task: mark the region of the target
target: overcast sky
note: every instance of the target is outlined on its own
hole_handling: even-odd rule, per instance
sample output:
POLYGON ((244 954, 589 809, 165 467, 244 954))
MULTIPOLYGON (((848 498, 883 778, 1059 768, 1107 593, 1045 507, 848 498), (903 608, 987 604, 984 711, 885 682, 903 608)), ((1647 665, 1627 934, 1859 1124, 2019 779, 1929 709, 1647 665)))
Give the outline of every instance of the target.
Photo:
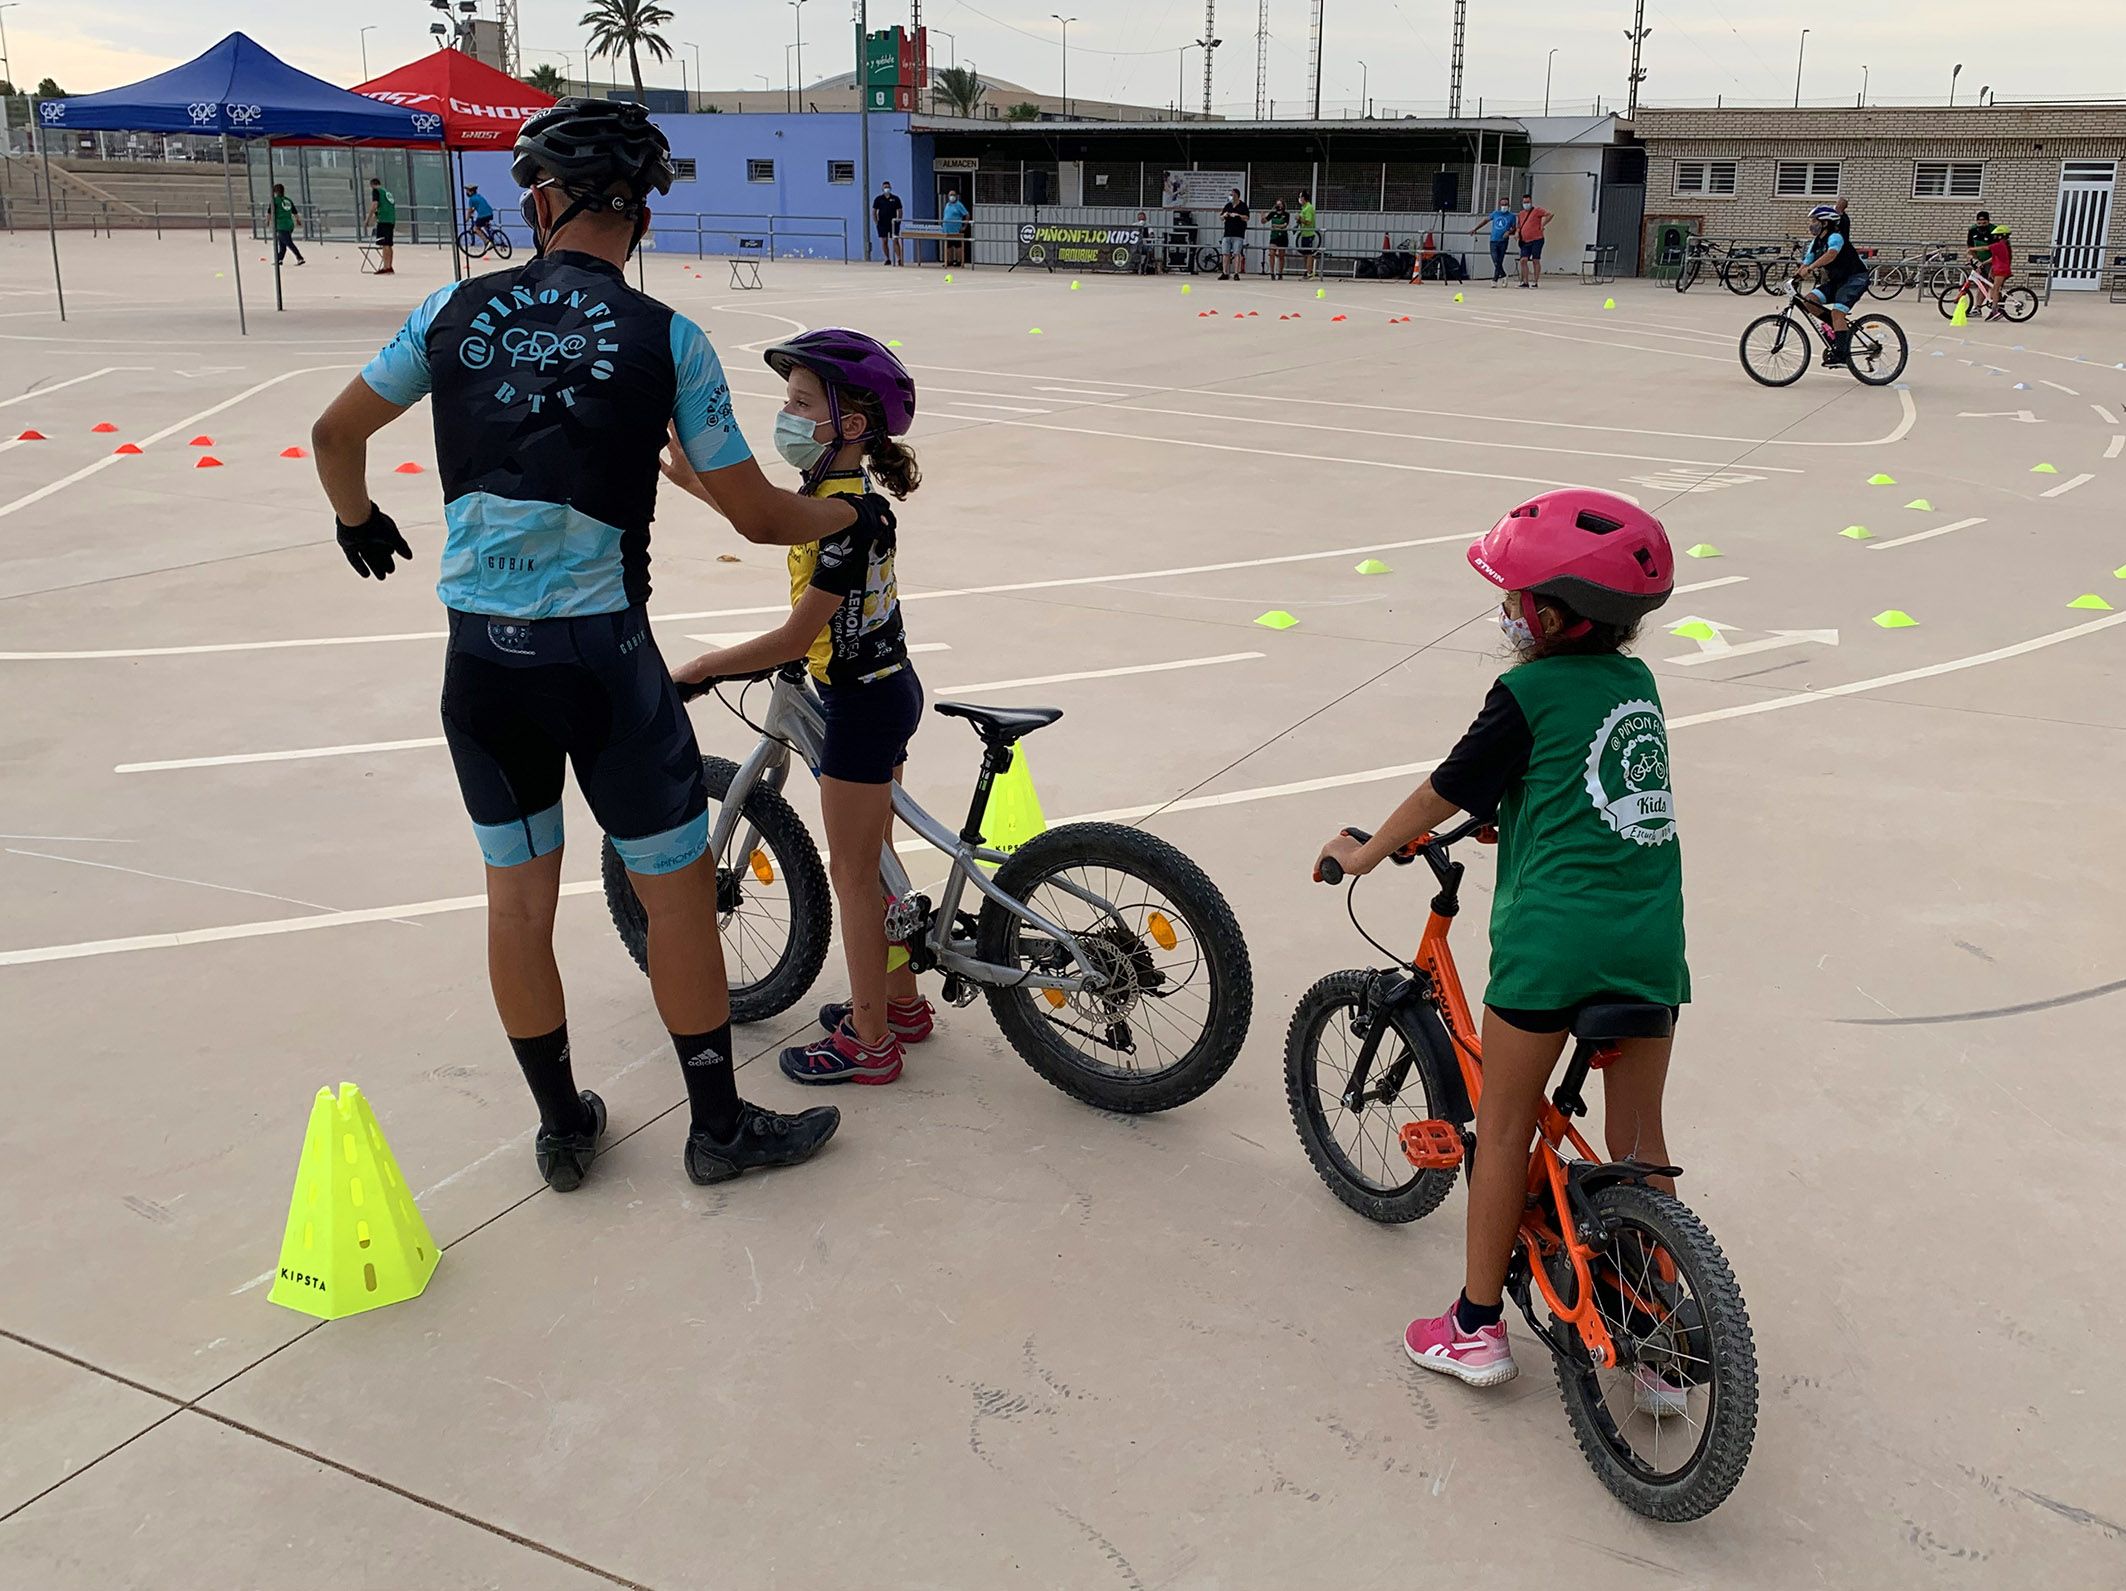
MULTIPOLYGON (((1792 100, 1799 33, 1808 26, 1803 99, 1852 101, 1868 63, 1870 100, 1943 100, 1956 62, 1964 62, 1959 99, 1991 85, 2000 97, 2126 97, 2126 0, 1900 0, 1858 5, 1812 0, 1646 0, 1646 101, 1792 100)), ((230 30, 242 29, 301 68, 346 85, 361 78, 360 26, 365 22, 372 75, 427 52, 433 11, 421 0, 354 0, 351 4, 301 8, 281 0, 24 0, 1 13, 15 81, 54 76, 71 93, 111 87, 184 60, 230 30)), ((929 0, 925 12, 938 57, 1054 93, 1061 73, 1056 10, 1079 18, 1069 30, 1071 95, 1164 106, 1175 96, 1179 45, 1202 35, 1202 7, 1190 0, 929 0)), ((1535 110, 1543 97, 1546 57, 1556 47, 1552 95, 1557 106, 1622 99, 1629 63, 1630 0, 1470 0, 1463 109, 1535 110)), ((1362 81, 1376 108, 1436 108, 1446 95, 1453 0, 1333 0, 1322 79, 1326 114, 1357 108, 1362 81)), ((667 37, 699 42, 709 88, 782 87, 793 12, 785 0, 665 0, 676 16, 667 37)), ((1306 0, 1271 0, 1268 94, 1287 115, 1305 95, 1310 7, 1306 0)), ((1216 104, 1225 113, 1246 113, 1254 95, 1256 5, 1230 0, 1220 5, 1216 104)), ((526 67, 582 45, 582 0, 521 0, 526 67)), ((815 80, 852 64, 851 13, 835 0, 806 0, 804 75, 815 80)), ((908 21, 906 0, 877 0, 869 18, 874 28, 908 21)), ((679 87, 677 60, 644 69, 648 82, 679 87)), ((1190 52, 1186 100, 1201 102, 1200 54, 1190 52)))

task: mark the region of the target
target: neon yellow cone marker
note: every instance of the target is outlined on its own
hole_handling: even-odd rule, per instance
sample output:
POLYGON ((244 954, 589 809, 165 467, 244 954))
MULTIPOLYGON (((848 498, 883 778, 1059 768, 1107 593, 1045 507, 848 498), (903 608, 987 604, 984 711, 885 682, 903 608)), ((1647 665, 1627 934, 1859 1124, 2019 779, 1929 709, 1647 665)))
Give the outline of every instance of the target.
POLYGON ((1837 533, 1842 537, 1858 541, 1872 539, 1872 535, 1864 525, 1849 525, 1837 533))
POLYGON ((1919 622, 1901 610, 1890 609, 1875 615, 1872 622, 1879 627, 1890 629, 1916 627, 1919 622))
POLYGON ((1703 559, 1708 558, 1717 558, 1723 556, 1717 548, 1707 543, 1701 543, 1686 549, 1685 555, 1690 557, 1703 559))
POLYGON ((2057 468, 2048 462, 2041 462, 2031 468, 2031 473, 2057 474, 2057 468))
POLYGON ((2089 592, 2068 603, 2069 608, 2105 611, 2111 610, 2113 605, 2099 595, 2089 592))
POLYGON ((1272 610, 1259 616, 1253 621, 1256 625, 1280 631, 1293 627, 1299 623, 1296 617, 1284 610, 1272 610))

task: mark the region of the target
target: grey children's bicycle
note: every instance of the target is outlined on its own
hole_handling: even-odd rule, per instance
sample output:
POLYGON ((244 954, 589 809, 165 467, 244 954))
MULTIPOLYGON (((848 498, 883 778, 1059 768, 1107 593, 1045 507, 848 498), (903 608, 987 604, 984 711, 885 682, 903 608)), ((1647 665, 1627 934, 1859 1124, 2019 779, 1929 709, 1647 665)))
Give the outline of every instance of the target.
MULTIPOLYGON (((1012 1048, 1042 1077, 1080 1101, 1120 1113, 1170 1109, 1202 1095, 1228 1071, 1245 1041, 1252 1014, 1252 973, 1244 937, 1221 891, 1187 856, 1157 836, 1117 823, 1077 822, 1049 829, 1008 854, 981 843, 992 786, 1011 766, 1020 739, 1058 720, 1062 711, 940 701, 935 711, 970 722, 984 750, 967 818, 957 832, 930 815, 896 783, 891 796, 896 818, 952 862, 934 900, 917 890, 890 845, 880 858, 888 940, 905 948, 915 972, 942 971, 944 999, 963 1007, 982 992, 1012 1048)), ((700 687, 774 680, 764 720, 757 724, 718 691, 718 698, 762 736, 743 764, 705 755, 702 766, 713 810, 711 837, 734 1022, 763 1022, 802 1000, 822 970, 832 926, 832 896, 815 841, 782 793, 794 754, 816 773, 824 739, 822 708, 800 662, 700 687)), ((647 918, 610 839, 602 857, 603 886, 613 921, 638 966, 647 966, 647 918)))

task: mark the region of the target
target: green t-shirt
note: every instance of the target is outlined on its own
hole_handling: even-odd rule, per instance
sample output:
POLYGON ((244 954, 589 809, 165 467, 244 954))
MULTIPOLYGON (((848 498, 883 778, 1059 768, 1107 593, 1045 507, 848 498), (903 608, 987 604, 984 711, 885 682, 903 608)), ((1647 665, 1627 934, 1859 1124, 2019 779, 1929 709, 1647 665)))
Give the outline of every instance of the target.
POLYGON ((1316 232, 1316 208, 1312 202, 1302 203, 1298 213, 1297 231, 1302 236, 1313 236, 1316 232))
POLYGON ((396 207, 395 200, 390 190, 381 187, 373 191, 377 223, 396 222, 396 207))
POLYGON ((1685 956, 1681 864, 1672 796, 1665 718, 1651 671, 1635 657, 1610 655, 1550 657, 1514 667, 1501 680, 1523 712, 1532 740, 1526 771, 1499 805, 1499 853, 1491 932, 1491 963, 1484 1003, 1509 1008, 1554 1010, 1602 996, 1679 1006, 1690 998, 1685 956))
POLYGON ((271 198, 271 205, 274 230, 282 232, 292 232, 295 226, 296 208, 293 200, 285 195, 278 195, 271 198))

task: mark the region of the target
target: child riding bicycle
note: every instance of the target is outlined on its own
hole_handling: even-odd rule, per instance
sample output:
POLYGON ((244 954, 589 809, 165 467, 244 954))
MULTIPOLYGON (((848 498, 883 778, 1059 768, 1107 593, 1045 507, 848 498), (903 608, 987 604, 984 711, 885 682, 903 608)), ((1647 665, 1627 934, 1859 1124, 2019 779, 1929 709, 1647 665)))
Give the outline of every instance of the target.
POLYGON ((489 232, 492 228, 495 212, 491 202, 479 193, 477 184, 466 183, 463 190, 467 200, 465 210, 468 228, 479 233, 489 232))
MULTIPOLYGON (((1467 552, 1471 565, 1505 594, 1499 621, 1518 659, 1494 684, 1471 728, 1431 775, 1364 842, 1345 832, 1320 849, 1347 873, 1365 873, 1457 812, 1497 817, 1499 858, 1481 1039, 1484 1080, 1470 1170, 1465 1285, 1448 1312, 1408 1326, 1404 1349, 1417 1364, 1487 1388, 1518 1374, 1503 1322, 1503 1288, 1528 1192, 1527 1165, 1544 1089, 1581 1007, 1612 1001, 1679 1006, 1688 1000, 1681 883, 1664 714, 1650 670, 1622 650, 1673 590, 1674 560, 1662 523, 1629 501, 1604 491, 1575 488, 1544 493, 1514 509, 1467 552)), ((1671 1039, 1626 1039, 1605 1071, 1605 1135, 1610 1156, 1668 1165, 1661 1110, 1671 1039)), ((1681 1393, 1645 1368, 1634 1374, 1638 1406, 1657 1417, 1682 1408, 1681 1393)), ((1673 1192, 1670 1178, 1648 1177, 1651 1185, 1673 1192)))
POLYGON ((1811 240, 1805 247, 1795 281, 1804 302, 1819 307, 1819 313, 1827 317, 1835 335, 1822 360, 1828 366, 1848 363, 1852 330, 1849 313, 1867 289, 1869 274, 1846 230, 1847 224, 1837 205, 1816 205, 1810 213, 1811 240), (1801 289, 1798 284, 1812 274, 1820 279, 1815 288, 1801 289))
MULTIPOLYGON (((684 686, 807 658, 824 710, 825 740, 817 776, 851 987, 851 1000, 821 1009, 822 1039, 782 1051, 781 1069, 799 1084, 891 1083, 903 1070, 902 1046, 929 1038, 934 1014, 905 962, 890 971, 878 858, 892 836, 891 793, 923 711, 923 689, 909 661, 895 578, 896 533, 889 527, 868 533, 861 523, 839 536, 791 545, 792 614, 776 631, 697 657, 673 672, 684 686)), ((915 455, 899 441, 915 416, 915 385, 898 358, 877 341, 852 330, 809 330, 767 349, 762 357, 787 383, 786 401, 775 427, 777 452, 802 475, 811 496, 869 493, 873 479, 900 500, 921 482, 915 455)), ((683 461, 667 457, 666 475, 693 492, 683 461)))

